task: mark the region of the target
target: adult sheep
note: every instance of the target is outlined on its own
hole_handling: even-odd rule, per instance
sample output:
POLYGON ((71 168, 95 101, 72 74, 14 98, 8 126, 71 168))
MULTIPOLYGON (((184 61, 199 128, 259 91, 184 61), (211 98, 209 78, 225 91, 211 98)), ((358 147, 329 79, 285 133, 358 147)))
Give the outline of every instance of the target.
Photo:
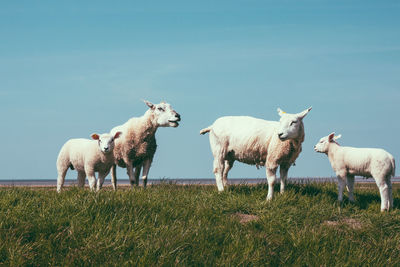
POLYGON ((114 162, 113 150, 115 141, 122 133, 117 131, 113 135, 105 134, 100 135, 95 133, 91 135, 93 140, 85 139, 81 138, 68 140, 63 146, 60 151, 57 160, 57 169, 58 173, 57 184, 57 192, 60 192, 64 184, 65 178, 68 168, 76 169, 78 173, 78 187, 84 187, 86 175, 88 177, 90 189, 95 190, 96 182, 95 172, 98 172, 98 177, 97 190, 100 190, 104 182, 105 177, 107 176, 114 162))
POLYGON ((224 187, 227 183, 227 176, 229 171, 232 167, 235 160, 248 164, 259 166, 265 166, 268 183, 268 190, 267 201, 273 198, 273 187, 276 180, 276 172, 279 165, 280 171, 281 185, 280 192, 284 193, 288 170, 295 161, 301 151, 301 146, 305 136, 304 131, 303 119, 311 109, 311 107, 301 112, 296 114, 289 114, 278 108, 278 112, 281 118, 279 122, 275 121, 268 121, 246 116, 232 116, 222 117, 218 119, 209 127, 201 130, 200 134, 210 133, 209 136, 212 153, 214 157, 214 172, 218 189, 219 191, 223 191, 224 187))
POLYGON ((316 152, 325 153, 328 157, 332 167, 336 174, 338 179, 338 200, 341 202, 343 198, 343 191, 347 181, 347 189, 349 193, 349 199, 352 203, 354 200, 353 192, 354 188, 354 176, 357 175, 367 177, 373 177, 379 189, 381 198, 381 212, 393 208, 392 186, 391 179, 395 174, 395 161, 392 155, 383 149, 371 148, 357 148, 344 146, 340 146, 336 141, 341 135, 334 137, 335 133, 331 133, 331 134, 320 139, 314 148, 316 152))
POLYGON ((158 104, 154 104, 148 101, 144 100, 145 103, 149 108, 142 117, 134 117, 130 119, 122 125, 114 127, 111 131, 112 134, 121 131, 123 134, 122 138, 116 140, 114 151, 115 163, 112 167, 111 175, 113 187, 115 191, 117 188, 116 165, 117 165, 123 168, 127 168, 127 172, 131 185, 139 185, 139 177, 141 169, 143 168, 142 178, 143 180, 143 185, 146 186, 147 182, 148 173, 157 147, 155 135, 156 132, 159 127, 178 127, 181 116, 168 103, 162 102, 158 104))

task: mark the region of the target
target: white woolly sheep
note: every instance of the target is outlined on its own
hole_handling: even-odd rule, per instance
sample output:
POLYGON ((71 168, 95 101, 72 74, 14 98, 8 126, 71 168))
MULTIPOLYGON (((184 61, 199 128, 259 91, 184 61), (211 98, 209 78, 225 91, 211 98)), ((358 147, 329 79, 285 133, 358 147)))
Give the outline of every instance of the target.
POLYGON ((121 132, 117 132, 112 135, 110 134, 104 134, 100 135, 96 134, 92 134, 91 136, 93 140, 85 139, 71 139, 64 144, 59 153, 57 161, 58 178, 57 179, 57 191, 60 192, 63 186, 65 178, 68 168, 76 169, 78 173, 78 177, 77 178, 79 187, 84 187, 85 179, 87 175, 91 191, 96 187, 96 181, 95 172, 98 172, 98 177, 97 190, 100 190, 104 182, 105 177, 107 176, 114 162, 113 150, 114 148, 114 140, 118 138, 121 134, 121 132))
POLYGON ((331 133, 331 134, 320 139, 319 143, 316 144, 314 148, 316 152, 325 153, 328 157, 332 167, 336 174, 338 179, 338 199, 341 203, 343 199, 343 191, 347 181, 347 188, 349 195, 349 200, 353 202, 354 198, 353 192, 354 186, 354 177, 356 176, 373 177, 379 189, 381 198, 381 211, 392 209, 393 207, 392 188, 391 178, 395 176, 395 161, 392 155, 383 149, 371 148, 358 148, 341 146, 335 141, 341 137, 341 135, 334 137, 335 133, 331 133))
POLYGON ((114 148, 115 163, 112 167, 111 177, 114 190, 118 189, 117 188, 116 165, 127 169, 127 172, 131 185, 139 185, 139 177, 142 166, 143 168, 142 178, 143 180, 143 185, 146 186, 148 174, 157 146, 155 136, 158 127, 178 127, 181 119, 180 115, 172 108, 170 104, 163 102, 159 104, 154 104, 147 101, 144 101, 149 108, 142 117, 134 117, 130 119, 122 125, 114 127, 111 131, 112 134, 120 130, 123 134, 123 138, 116 140, 115 149, 114 148), (133 167, 135 170, 133 173, 133 167))
POLYGON ((267 201, 273 198, 273 187, 276 180, 276 172, 279 165, 280 171, 281 185, 280 192, 284 193, 288 170, 295 161, 301 151, 301 145, 304 140, 304 126, 302 120, 312 108, 310 107, 302 112, 295 114, 289 114, 284 112, 278 108, 278 112, 281 117, 280 121, 268 121, 246 116, 234 116, 222 117, 218 119, 209 127, 201 130, 199 134, 204 134, 210 132, 209 136, 212 153, 214 157, 214 172, 218 189, 219 191, 223 191, 224 187, 227 183, 227 176, 229 171, 232 167, 235 160, 248 164, 259 166, 265 166, 268 183, 268 190, 267 201))

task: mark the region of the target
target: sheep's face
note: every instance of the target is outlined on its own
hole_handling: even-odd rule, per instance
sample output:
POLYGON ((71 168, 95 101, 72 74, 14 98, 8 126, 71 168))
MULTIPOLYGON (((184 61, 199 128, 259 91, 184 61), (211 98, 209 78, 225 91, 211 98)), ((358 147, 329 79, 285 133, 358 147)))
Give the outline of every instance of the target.
POLYGON ((327 154, 329 150, 329 147, 331 143, 336 143, 336 140, 340 138, 341 136, 342 135, 337 136, 333 136, 336 134, 334 132, 329 135, 321 138, 319 142, 314 146, 314 149, 316 152, 323 153, 327 154))
POLYGON ((279 108, 278 107, 278 112, 281 117, 280 121, 279 122, 278 132, 278 136, 281 141, 284 141, 290 139, 296 139, 304 135, 304 132, 303 119, 308 113, 311 109, 311 107, 302 112, 295 114, 289 114, 283 111, 279 108))
POLYGON ((157 126, 162 127, 178 127, 179 125, 179 121, 181 120, 181 116, 172 108, 170 104, 163 102, 162 102, 158 104, 154 104, 147 101, 144 102, 148 105, 155 115, 157 122, 157 126))
POLYGON ((102 153, 107 154, 113 151, 114 147, 114 140, 118 138, 121 134, 121 132, 117 132, 114 136, 106 133, 106 134, 99 135, 97 134, 96 133, 91 135, 91 136, 93 140, 97 140, 98 142, 99 147, 102 153))
POLYGON ((317 152, 322 153, 327 153, 329 149, 329 141, 328 136, 324 136, 326 137, 321 138, 318 143, 314 146, 314 150, 317 152))

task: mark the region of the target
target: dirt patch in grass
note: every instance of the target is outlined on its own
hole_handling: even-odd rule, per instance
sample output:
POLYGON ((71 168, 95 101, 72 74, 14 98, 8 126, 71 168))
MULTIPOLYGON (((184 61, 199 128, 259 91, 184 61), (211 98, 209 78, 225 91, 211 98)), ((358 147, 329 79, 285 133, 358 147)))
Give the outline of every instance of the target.
POLYGON ((353 229, 360 229, 362 228, 362 224, 359 220, 352 218, 345 218, 338 221, 324 221, 323 224, 328 226, 335 227, 339 227, 343 225, 347 225, 353 229))
POLYGON ((246 224, 253 221, 257 221, 259 218, 259 216, 250 214, 246 214, 238 212, 234 214, 234 216, 237 220, 238 219, 241 224, 246 224))

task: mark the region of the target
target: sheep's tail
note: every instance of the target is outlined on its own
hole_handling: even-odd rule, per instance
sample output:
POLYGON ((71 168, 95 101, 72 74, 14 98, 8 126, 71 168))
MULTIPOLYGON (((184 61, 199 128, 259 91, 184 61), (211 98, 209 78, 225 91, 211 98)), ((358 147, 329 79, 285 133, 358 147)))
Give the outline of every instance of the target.
POLYGON ((200 129, 200 134, 203 135, 211 131, 211 126, 206 128, 205 128, 201 130, 200 129))

